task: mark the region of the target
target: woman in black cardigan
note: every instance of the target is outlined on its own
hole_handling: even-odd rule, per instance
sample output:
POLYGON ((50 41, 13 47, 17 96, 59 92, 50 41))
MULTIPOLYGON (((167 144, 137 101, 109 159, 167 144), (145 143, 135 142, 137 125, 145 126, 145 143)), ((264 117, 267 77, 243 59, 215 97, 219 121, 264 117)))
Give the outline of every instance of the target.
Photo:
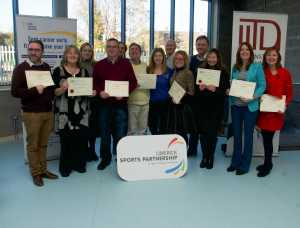
POLYGON ((195 93, 195 98, 197 101, 197 107, 196 112, 198 123, 198 127, 200 134, 201 147, 203 155, 202 160, 199 167, 203 168, 212 169, 214 161, 214 153, 216 148, 217 142, 217 138, 218 130, 220 129, 224 113, 224 106, 226 95, 226 91, 230 88, 229 75, 223 67, 220 52, 216 49, 211 49, 206 56, 206 60, 201 67, 206 69, 221 70, 219 88, 211 85, 206 85, 200 81, 198 86, 196 86, 195 93))

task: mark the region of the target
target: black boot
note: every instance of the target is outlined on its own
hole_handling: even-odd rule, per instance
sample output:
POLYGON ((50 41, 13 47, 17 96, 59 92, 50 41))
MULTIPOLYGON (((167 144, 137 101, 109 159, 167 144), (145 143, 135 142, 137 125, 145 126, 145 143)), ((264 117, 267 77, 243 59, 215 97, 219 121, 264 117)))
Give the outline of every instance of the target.
POLYGON ((266 166, 268 165, 262 166, 264 167, 260 170, 259 171, 257 175, 259 177, 264 177, 270 174, 271 171, 273 167, 272 163, 271 165, 266 166))
POLYGON ((200 167, 201 168, 206 168, 208 163, 207 157, 206 159, 205 157, 201 160, 200 167))
POLYGON ((215 156, 211 155, 208 160, 206 168, 208 169, 212 169, 214 164, 214 157, 215 156))

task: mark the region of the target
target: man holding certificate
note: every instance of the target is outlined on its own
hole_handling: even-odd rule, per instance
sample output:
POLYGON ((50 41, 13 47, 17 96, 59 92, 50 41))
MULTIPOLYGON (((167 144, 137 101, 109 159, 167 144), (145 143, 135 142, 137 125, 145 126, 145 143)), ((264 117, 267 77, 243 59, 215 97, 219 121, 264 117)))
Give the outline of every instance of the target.
MULTIPOLYGON (((205 59, 209 46, 209 41, 207 37, 208 36, 202 35, 198 37, 197 37, 195 45, 197 50, 197 54, 192 56, 190 60, 190 69, 192 72, 194 76, 195 82, 195 86, 197 86, 196 84, 197 72, 199 67, 204 63, 205 59)), ((188 156, 196 156, 197 154, 199 139, 199 133, 192 133, 194 134, 190 134, 188 150, 188 156)), ((197 103, 196 98, 198 95, 199 90, 195 90, 195 94, 192 105, 192 108, 195 114, 197 111, 197 103)))
POLYGON ((236 80, 240 81, 234 87, 232 83, 229 93, 230 97, 234 143, 234 149, 231 164, 226 171, 231 172, 236 171, 236 175, 241 175, 246 174, 249 170, 251 162, 253 149, 253 134, 258 114, 259 106, 259 98, 263 95, 266 86, 265 77, 261 64, 254 63, 254 54, 252 46, 249 43, 243 42, 238 49, 236 56, 236 62, 232 71, 232 81, 236 80), (251 92, 254 83, 255 85, 255 89, 251 92), (242 135, 244 135, 244 139, 243 141, 242 135))
POLYGON ((270 97, 261 102, 261 111, 258 118, 257 126, 261 129, 261 133, 263 137, 264 152, 265 156, 263 164, 257 167, 258 173, 258 177, 263 177, 269 174, 273 167, 272 159, 273 149, 273 137, 276 131, 281 130, 284 124, 284 110, 292 100, 292 83, 291 76, 288 70, 281 66, 281 56, 279 51, 275 48, 270 48, 265 51, 263 59, 264 70, 266 77, 267 87, 264 96, 270 97), (263 102, 265 109, 263 108, 263 102), (276 104, 278 105, 276 108, 276 104))
POLYGON ((50 173, 47 169, 47 164, 46 157, 48 141, 49 136, 53 127, 52 101, 54 96, 54 87, 49 85, 53 84, 50 72, 50 66, 46 63, 42 61, 42 55, 44 50, 44 46, 42 42, 38 40, 33 40, 29 42, 28 49, 28 59, 15 67, 12 79, 11 92, 13 96, 21 99, 22 116, 27 135, 27 153, 30 171, 35 185, 40 186, 44 186, 43 178, 54 179, 58 179, 57 175, 50 173))
POLYGON ((101 147, 101 155, 102 159, 98 166, 98 170, 103 170, 110 164, 112 155, 111 152, 111 135, 113 135, 113 153, 115 154, 118 141, 123 137, 127 135, 128 125, 128 117, 127 98, 130 92, 132 92, 137 86, 137 81, 131 64, 128 59, 122 58, 120 56, 119 44, 118 40, 112 38, 106 41, 106 47, 107 57, 95 64, 93 75, 94 88, 97 92, 97 96, 99 97, 99 115, 100 125, 101 147))
MULTIPOLYGON (((131 63, 138 81, 139 85, 130 95, 128 101, 128 113, 129 117, 128 126, 128 135, 136 135, 145 134, 148 124, 149 103, 150 95, 150 90, 142 87, 141 89, 140 78, 144 76, 150 78, 151 76, 146 74, 147 65, 141 61, 140 56, 141 58, 141 52, 142 50, 140 45, 136 43, 132 43, 129 47, 129 54, 131 63)), ((152 76, 156 81, 156 75, 152 76)), ((146 88, 146 83, 143 84, 146 88)))

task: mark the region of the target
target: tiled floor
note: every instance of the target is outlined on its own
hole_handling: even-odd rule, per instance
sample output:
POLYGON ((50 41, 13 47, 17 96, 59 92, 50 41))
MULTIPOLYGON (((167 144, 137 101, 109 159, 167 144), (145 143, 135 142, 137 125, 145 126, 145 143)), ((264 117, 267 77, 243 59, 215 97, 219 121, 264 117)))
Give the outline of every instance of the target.
MULTIPOLYGON (((16 143, 0 143, 0 228, 7 228, 138 228, 251 228, 296 228, 300 226, 300 151, 282 152, 280 157, 275 159, 274 169, 270 176, 260 179, 256 177, 255 166, 260 163, 260 159, 254 159, 250 173, 244 176, 238 176, 227 173, 225 170, 231 160, 224 157, 219 149, 216 158, 215 168, 210 171, 199 168, 199 157, 190 159, 188 174, 183 178, 176 180, 150 181, 140 182, 125 182, 117 177, 115 163, 103 172, 96 170, 97 163, 90 163, 86 174, 72 173, 69 178, 61 178, 56 181, 46 181, 45 186, 41 188, 35 187, 32 183, 26 167, 23 162, 23 148, 21 142, 16 143)), ((57 172, 57 161, 51 161, 49 165, 50 170, 57 172)))

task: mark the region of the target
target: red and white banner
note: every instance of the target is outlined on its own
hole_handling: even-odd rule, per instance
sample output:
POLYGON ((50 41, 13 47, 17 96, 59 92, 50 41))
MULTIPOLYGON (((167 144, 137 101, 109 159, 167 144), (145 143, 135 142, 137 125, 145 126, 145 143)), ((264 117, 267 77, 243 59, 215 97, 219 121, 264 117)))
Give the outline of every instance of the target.
POLYGON ((255 62, 262 62, 264 51, 269 47, 277 47, 280 51, 282 58, 282 65, 285 61, 286 37, 287 33, 287 29, 288 15, 282 14, 265 13, 253 12, 243 12, 235 11, 233 14, 232 46, 232 53, 231 62, 233 66, 236 60, 236 53, 239 46, 242 42, 249 42, 253 46, 255 57, 255 62))
MULTIPOLYGON (((236 61, 236 55, 238 48, 242 42, 249 42, 253 47, 255 58, 254 62, 262 62, 264 53, 267 48, 272 47, 277 47, 280 51, 282 58, 281 62, 283 66, 285 62, 285 53, 286 45, 287 29, 288 15, 282 14, 265 13, 255 12, 246 12, 234 11, 233 16, 232 45, 231 66, 232 68, 236 61)), ((253 156, 262 156, 264 153, 262 138, 261 134, 255 129, 253 136, 253 156)), ((275 156, 279 154, 278 152, 279 148, 279 130, 275 135, 273 139, 273 153, 275 156)), ((227 155, 231 155, 233 151, 233 137, 229 135, 226 152, 227 155)))

